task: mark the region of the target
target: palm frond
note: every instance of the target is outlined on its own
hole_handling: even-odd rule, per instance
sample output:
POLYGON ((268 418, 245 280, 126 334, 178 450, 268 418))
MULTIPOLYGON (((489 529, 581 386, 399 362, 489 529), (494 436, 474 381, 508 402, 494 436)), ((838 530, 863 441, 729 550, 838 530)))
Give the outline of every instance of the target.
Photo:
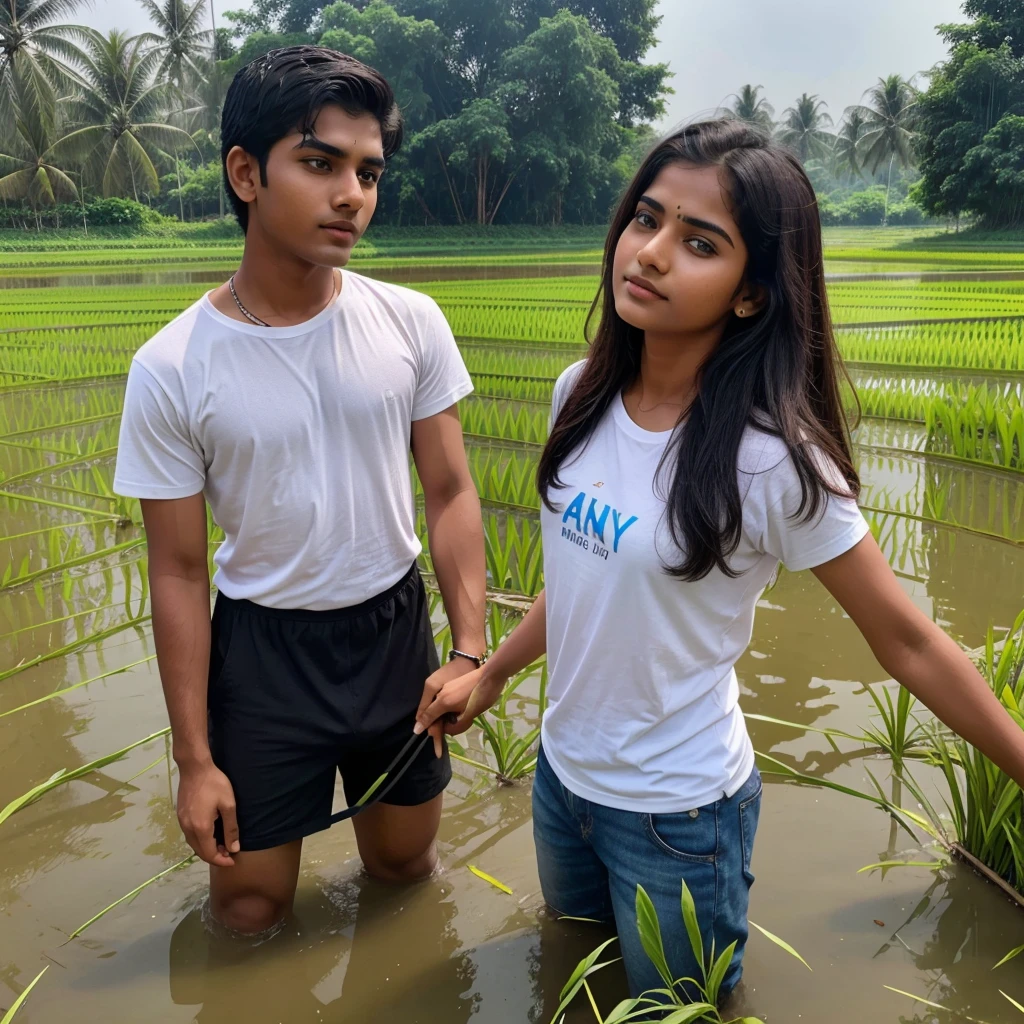
POLYGON ((140 192, 148 192, 152 194, 159 192, 159 181, 157 172, 148 154, 135 136, 130 132, 125 132, 115 141, 109 156, 103 178, 102 188, 105 196, 113 196, 130 192, 136 198, 140 192))
POLYGON ((75 16, 83 6, 92 6, 92 3, 86 4, 81 0, 38 0, 26 13, 22 20, 23 26, 30 30, 34 30, 60 18, 75 16))
POLYGON ((34 165, 20 169, 0 179, 0 199, 12 201, 18 201, 26 198, 36 171, 34 165))
POLYGON ((50 181, 51 187, 58 199, 73 201, 79 197, 79 191, 77 185, 65 171, 55 166, 48 164, 41 164, 41 169, 45 170, 50 181))

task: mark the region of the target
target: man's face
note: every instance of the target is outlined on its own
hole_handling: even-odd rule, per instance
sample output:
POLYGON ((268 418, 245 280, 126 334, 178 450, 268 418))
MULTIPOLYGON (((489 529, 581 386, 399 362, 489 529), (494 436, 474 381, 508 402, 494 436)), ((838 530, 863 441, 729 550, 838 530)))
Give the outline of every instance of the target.
POLYGON ((348 261, 353 247, 368 227, 377 203, 377 186, 384 164, 380 123, 370 114, 355 116, 332 104, 319 111, 310 133, 304 136, 298 131, 279 140, 269 151, 266 168, 266 186, 261 185, 257 162, 250 157, 249 195, 238 193, 249 202, 249 231, 260 230, 271 243, 309 263, 324 266, 344 266, 348 261))

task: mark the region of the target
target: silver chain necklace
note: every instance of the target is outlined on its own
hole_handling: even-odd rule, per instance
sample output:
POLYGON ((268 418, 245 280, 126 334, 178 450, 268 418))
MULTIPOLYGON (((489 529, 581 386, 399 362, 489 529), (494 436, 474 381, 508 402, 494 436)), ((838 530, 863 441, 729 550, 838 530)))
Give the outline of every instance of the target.
POLYGON ((239 310, 248 320, 258 326, 269 328, 271 325, 252 314, 241 302, 236 292, 234 285, 234 275, 228 280, 229 291, 239 310))

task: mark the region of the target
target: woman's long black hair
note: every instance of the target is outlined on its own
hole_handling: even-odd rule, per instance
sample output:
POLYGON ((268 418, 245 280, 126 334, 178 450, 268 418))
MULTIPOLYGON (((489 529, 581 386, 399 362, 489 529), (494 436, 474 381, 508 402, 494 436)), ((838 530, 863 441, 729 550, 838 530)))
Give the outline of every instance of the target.
POLYGON ((559 412, 539 463, 538 488, 547 508, 556 511, 550 492, 562 486, 558 470, 589 440, 609 406, 638 377, 644 334, 616 314, 613 290, 613 261, 618 240, 635 215, 638 201, 664 167, 676 163, 720 167, 732 211, 749 252, 747 283, 763 288, 766 298, 760 313, 747 321, 731 317, 722 339, 699 370, 696 396, 664 458, 675 463, 666 495, 668 524, 683 558, 666 571, 685 581, 700 580, 716 567, 731 577, 738 574, 727 564, 741 537, 742 521, 737 461, 741 438, 749 425, 783 438, 801 480, 802 500, 795 516, 808 520, 819 513, 829 493, 859 495, 860 482, 852 460, 849 432, 840 389, 842 365, 835 342, 826 295, 820 222, 814 190, 797 158, 757 129, 739 120, 723 119, 692 124, 662 141, 646 157, 614 215, 605 246, 601 288, 591 309, 591 318, 600 304, 601 318, 584 365, 559 412), (829 472, 829 461, 838 468, 842 481, 829 472))

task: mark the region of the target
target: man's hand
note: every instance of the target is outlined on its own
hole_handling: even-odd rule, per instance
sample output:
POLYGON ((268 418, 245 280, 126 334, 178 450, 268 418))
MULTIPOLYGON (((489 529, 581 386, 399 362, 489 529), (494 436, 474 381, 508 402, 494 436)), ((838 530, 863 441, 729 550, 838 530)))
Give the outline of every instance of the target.
POLYGON ((417 715, 417 723, 413 732, 430 731, 438 743, 441 732, 450 735, 457 735, 469 729, 475 717, 492 706, 499 699, 505 680, 489 677, 487 666, 467 671, 463 668, 444 676, 445 670, 457 665, 461 660, 468 668, 473 664, 465 659, 457 659, 428 679, 417 715), (445 716, 458 715, 457 720, 451 721, 445 716))
POLYGON ((234 795, 230 780, 210 761, 200 767, 180 768, 177 807, 178 820, 187 843, 203 861, 215 866, 228 867, 234 864, 233 854, 239 853, 240 848, 234 795), (223 822, 223 844, 217 844, 214 835, 214 826, 218 812, 223 822))

